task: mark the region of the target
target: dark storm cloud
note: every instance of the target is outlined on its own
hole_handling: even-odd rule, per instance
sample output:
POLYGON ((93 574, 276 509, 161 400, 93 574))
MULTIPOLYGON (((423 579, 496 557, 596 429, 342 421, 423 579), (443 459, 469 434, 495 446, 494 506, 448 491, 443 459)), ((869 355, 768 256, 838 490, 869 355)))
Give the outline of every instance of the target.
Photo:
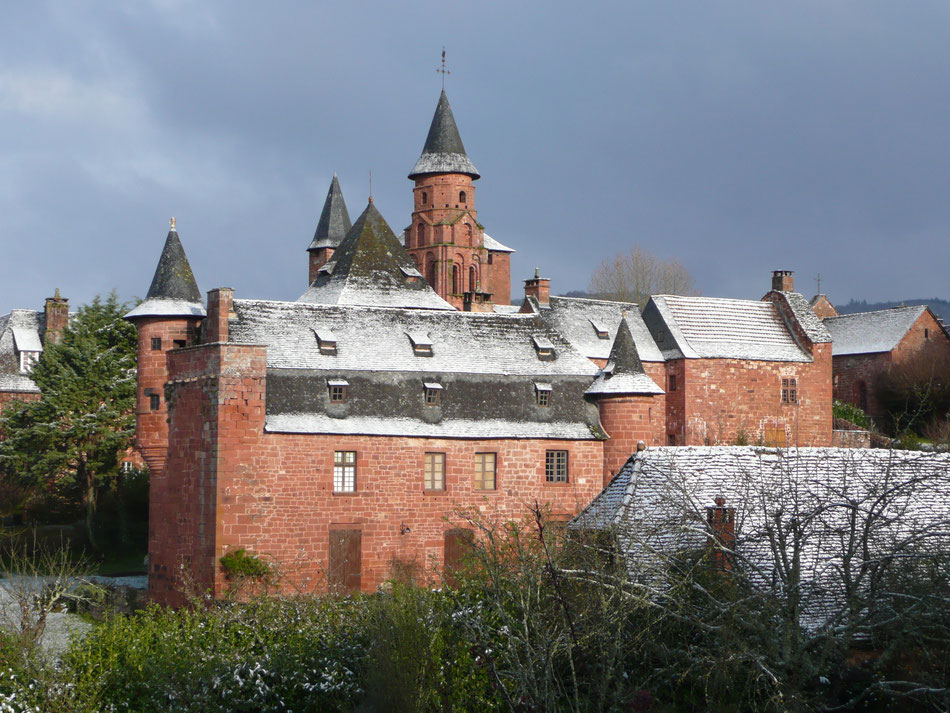
POLYGON ((947 68, 950 57, 950 10, 942 3, 819 2, 454 4, 201 2, 158 0, 151 2, 13 4, 0 31, 0 199, 5 227, 0 309, 36 305, 57 286, 76 303, 116 286, 124 298, 146 291, 172 214, 203 290, 227 283, 242 296, 293 299, 305 289, 306 252, 330 177, 337 171, 353 218, 364 208, 371 169, 376 204, 395 230, 408 223, 411 185, 405 178, 420 150, 439 94, 438 53, 446 44, 451 71, 447 87, 466 147, 484 177, 477 183, 479 218, 494 237, 518 250, 513 261, 514 294, 535 265, 552 277, 555 292, 583 288, 597 262, 636 243, 664 257, 678 257, 692 270, 705 294, 756 298, 766 289, 771 268, 796 269, 799 289, 811 293, 817 272, 833 300, 946 296, 950 225, 947 68))

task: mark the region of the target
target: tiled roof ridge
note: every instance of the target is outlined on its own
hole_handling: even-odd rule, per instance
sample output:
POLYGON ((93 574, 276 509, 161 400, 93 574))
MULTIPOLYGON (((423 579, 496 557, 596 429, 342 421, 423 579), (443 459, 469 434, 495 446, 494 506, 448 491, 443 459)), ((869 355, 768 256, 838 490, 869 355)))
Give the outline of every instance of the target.
MULTIPOLYGON (((253 305, 251 304, 284 306, 298 308, 329 310, 334 310, 350 306, 331 303, 304 302, 297 300, 281 300, 257 298, 234 298, 234 304, 253 305)), ((533 320, 535 315, 528 313, 504 313, 454 311, 452 315, 456 318, 476 320, 487 319, 502 319, 509 320, 516 318, 523 320, 533 320)), ((370 311, 375 310, 393 312, 403 312, 409 315, 419 315, 419 309, 410 307, 386 305, 358 305, 359 309, 370 311)), ((440 312, 448 312, 448 310, 436 310, 440 312)))
POLYGON ((639 308, 639 303, 614 300, 609 300, 585 297, 578 297, 559 295, 553 295, 548 299, 553 300, 562 300, 576 302, 582 302, 595 303, 605 305, 627 305, 639 308))
POLYGON ((920 310, 921 312, 930 308, 929 304, 923 304, 919 305, 907 305, 899 306, 877 310, 847 313, 840 313, 837 315, 824 318, 823 321, 832 320, 841 320, 847 318, 858 318, 864 316, 895 312, 900 311, 920 310))

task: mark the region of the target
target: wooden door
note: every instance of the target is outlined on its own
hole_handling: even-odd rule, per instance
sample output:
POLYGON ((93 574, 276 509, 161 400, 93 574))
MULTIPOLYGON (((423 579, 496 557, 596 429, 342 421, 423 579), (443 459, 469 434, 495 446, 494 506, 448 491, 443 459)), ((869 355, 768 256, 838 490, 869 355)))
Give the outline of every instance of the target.
POLYGON ((360 591, 361 585, 361 530, 330 530, 329 547, 328 588, 331 594, 341 595, 360 591))
POLYGON ((444 532, 444 551, 443 578, 448 586, 457 586, 457 581, 456 573, 462 564, 465 557, 470 551, 474 540, 474 531, 467 529, 455 529, 444 532))

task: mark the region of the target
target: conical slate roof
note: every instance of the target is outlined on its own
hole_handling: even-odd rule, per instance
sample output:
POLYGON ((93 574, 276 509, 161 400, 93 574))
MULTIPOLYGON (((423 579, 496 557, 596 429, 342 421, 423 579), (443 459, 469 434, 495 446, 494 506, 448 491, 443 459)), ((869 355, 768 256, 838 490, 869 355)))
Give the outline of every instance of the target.
POLYGON ((167 235, 163 250, 145 300, 127 314, 126 318, 149 316, 205 316, 205 311, 201 303, 201 295, 196 283, 193 273, 173 222, 172 226, 167 235))
POLYGON ((352 226, 339 183, 336 175, 334 173, 313 239, 307 250, 326 248, 336 248, 342 241, 352 226))
POLYGON ((656 394, 665 393, 645 373, 626 318, 625 316, 620 322, 607 364, 586 392, 589 395, 644 394, 656 394))
POLYGON ((419 272, 407 251, 371 201, 340 244, 330 261, 319 269, 316 279, 298 301, 323 304, 337 304, 447 310, 455 309, 438 296, 419 272))
POLYGON ((480 177, 476 168, 467 155, 458 130, 446 93, 443 88, 428 134, 422 153, 409 176, 410 180, 426 174, 439 173, 459 173, 468 175, 475 179, 480 177))

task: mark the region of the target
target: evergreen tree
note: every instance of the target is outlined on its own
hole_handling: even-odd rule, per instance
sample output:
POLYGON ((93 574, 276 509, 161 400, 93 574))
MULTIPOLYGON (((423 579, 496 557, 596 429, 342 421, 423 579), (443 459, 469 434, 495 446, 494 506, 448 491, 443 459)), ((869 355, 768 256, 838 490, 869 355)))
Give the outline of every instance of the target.
POLYGON ((9 477, 34 486, 52 488, 76 498, 85 508, 87 533, 91 547, 97 550, 93 528, 98 498, 101 492, 115 482, 119 473, 119 457, 133 442, 135 422, 135 371, 137 340, 135 327, 121 318, 127 308, 113 292, 104 301, 97 296, 91 304, 83 306, 65 331, 60 344, 47 343, 41 358, 30 373, 43 395, 37 402, 15 404, 4 411, 0 429, 6 438, 0 444, 0 464, 9 477))

